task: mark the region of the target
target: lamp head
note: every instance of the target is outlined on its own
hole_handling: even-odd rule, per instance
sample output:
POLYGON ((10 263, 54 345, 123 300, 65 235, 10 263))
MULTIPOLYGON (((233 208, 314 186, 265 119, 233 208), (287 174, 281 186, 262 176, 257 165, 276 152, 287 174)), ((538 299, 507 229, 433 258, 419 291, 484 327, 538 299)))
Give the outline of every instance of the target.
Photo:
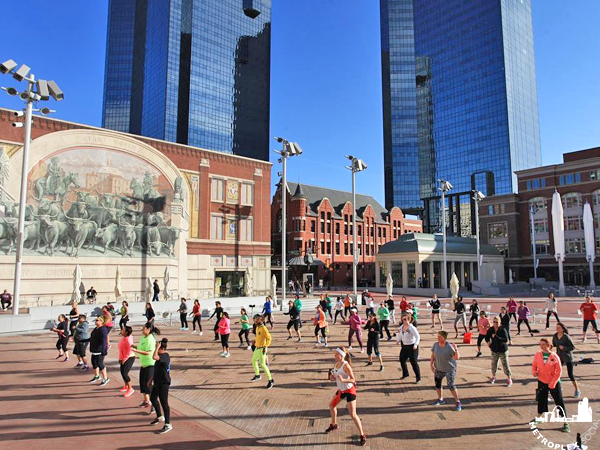
POLYGON ((286 140, 280 137, 274 137, 274 138, 277 142, 281 143, 285 141, 286 140))
POLYGON ((11 96, 15 96, 18 95, 18 90, 12 87, 7 88, 3 87, 2 88, 3 90, 7 92, 7 94, 11 96))

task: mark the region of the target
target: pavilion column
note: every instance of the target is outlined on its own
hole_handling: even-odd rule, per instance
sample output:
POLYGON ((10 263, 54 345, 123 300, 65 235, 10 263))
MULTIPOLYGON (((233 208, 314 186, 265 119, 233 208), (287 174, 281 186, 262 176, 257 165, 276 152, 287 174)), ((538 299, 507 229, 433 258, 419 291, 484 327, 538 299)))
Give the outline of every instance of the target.
POLYGON ((403 260, 402 263, 402 288, 408 288, 408 264, 406 260, 403 260))
POLYGON ((432 289, 434 288, 434 265, 433 261, 430 261, 429 264, 428 276, 429 280, 429 288, 432 289))
POLYGON ((416 287, 418 287, 418 281, 420 277, 422 280, 422 268, 421 261, 417 260, 416 264, 415 265, 415 273, 416 283, 416 287))
POLYGON ((459 273, 460 286, 463 287, 465 286, 464 267, 464 262, 461 261, 460 264, 460 275, 459 273))

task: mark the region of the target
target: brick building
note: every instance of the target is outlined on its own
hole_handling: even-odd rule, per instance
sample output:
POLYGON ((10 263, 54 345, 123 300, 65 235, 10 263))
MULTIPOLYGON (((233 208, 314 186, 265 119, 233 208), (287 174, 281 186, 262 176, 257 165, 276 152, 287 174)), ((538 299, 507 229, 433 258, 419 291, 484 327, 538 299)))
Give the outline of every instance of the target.
MULTIPOLYGON (((40 207, 35 190, 41 176, 47 176, 50 161, 56 161, 64 178, 70 171, 78 174, 78 181, 69 186, 61 207, 65 209, 78 201, 78 191, 100 196, 107 194, 131 195, 135 179, 146 181, 165 197, 167 206, 162 213, 168 225, 182 230, 173 254, 165 250, 164 244, 152 255, 141 250, 128 258, 109 246, 107 253, 83 249, 76 260, 60 250, 53 258, 53 264, 63 266, 69 294, 72 290, 72 275, 75 262, 81 265, 86 285, 93 285, 101 296, 105 292, 114 297, 114 269, 118 263, 123 271, 123 290, 131 292, 144 292, 147 277, 162 279, 166 265, 171 269, 171 287, 178 294, 201 298, 244 295, 244 276, 250 273, 253 295, 263 295, 270 291, 270 266, 271 254, 269 209, 271 163, 248 158, 44 117, 34 117, 30 158, 28 203, 34 208, 40 207)), ((10 168, 8 178, 0 181, 2 206, 0 216, 9 215, 14 202, 18 202, 22 155, 23 129, 12 127, 13 111, 0 108, 0 147, 10 168)), ((24 297, 42 292, 57 298, 64 294, 62 284, 46 277, 47 256, 30 248, 27 242, 23 270, 40 282, 35 286, 24 276, 24 297)), ((0 280, 3 286, 10 286, 12 278, 13 255, 0 256, 0 280)), ((6 251, 9 242, 0 236, 0 247, 6 251)), ((120 217, 123 213, 115 207, 114 212, 120 217)))
POLYGON ((565 283, 582 286, 589 284, 589 268, 585 257, 584 236, 582 220, 584 203, 589 201, 594 215, 595 251, 597 255, 594 267, 596 284, 599 280, 600 264, 600 147, 563 154, 563 164, 550 165, 516 172, 518 184, 519 193, 488 197, 480 203, 480 225, 482 242, 494 245, 505 255, 505 270, 512 269, 518 280, 526 281, 533 276, 533 266, 530 210, 533 206, 533 218, 538 264, 538 277, 556 281, 558 277, 552 232, 552 196, 555 189, 560 193, 563 205, 565 222, 565 246, 566 254, 564 266, 565 283))
MULTIPOLYGON (((316 282, 323 279, 324 285, 348 285, 352 283, 353 237, 353 220, 352 193, 348 192, 296 183, 288 183, 287 202, 287 247, 288 259, 302 257, 308 253, 313 255, 314 261, 311 266, 290 266, 288 279, 306 272, 314 273, 316 282)), ((375 256, 383 244, 395 240, 404 233, 422 232, 422 221, 407 219, 397 206, 390 211, 385 210, 373 197, 357 194, 357 246, 359 257, 357 276, 360 284, 373 286, 375 279, 375 256)), ((280 267, 281 243, 281 182, 271 204, 271 224, 274 261, 272 265, 280 267)))

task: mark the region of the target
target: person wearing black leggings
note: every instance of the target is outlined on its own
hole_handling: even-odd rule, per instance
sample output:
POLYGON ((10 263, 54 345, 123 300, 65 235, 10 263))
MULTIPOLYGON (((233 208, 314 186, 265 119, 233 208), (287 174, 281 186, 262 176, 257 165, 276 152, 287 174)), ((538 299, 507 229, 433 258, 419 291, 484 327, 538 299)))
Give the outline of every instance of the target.
POLYGON ((202 314, 200 304, 198 299, 197 298, 194 302, 192 313, 193 317, 193 330, 192 334, 196 334, 196 324, 198 324, 199 331, 199 335, 202 335, 202 331, 201 318, 202 314))
POLYGON ((160 435, 171 431, 173 427, 170 422, 170 409, 168 401, 169 390, 171 382, 170 371, 170 357, 167 352, 168 338, 163 338, 157 345, 152 358, 156 361, 154 368, 153 384, 150 399, 157 416, 151 423, 152 426, 164 421, 164 427, 159 431, 160 435))
POLYGON ((124 397, 130 397, 134 392, 129 374, 130 371, 133 366, 135 359, 135 354, 132 349, 133 344, 132 327, 126 326, 122 328, 120 333, 122 337, 118 347, 119 351, 119 356, 120 372, 124 382, 124 386, 120 390, 123 394, 124 397))
POLYGON ((557 300, 552 292, 548 295, 548 299, 546 302, 547 315, 546 318, 546 328, 547 330, 550 326, 550 318, 553 314, 556 320, 556 321, 560 323, 560 320, 557 314, 557 300))
POLYGON ((241 315, 240 320, 241 325, 241 329, 238 335, 240 342, 239 347, 246 347, 249 351, 251 348, 251 344, 249 340, 249 334, 251 326, 247 313, 245 308, 241 308, 240 315, 241 315), (246 343, 245 345, 243 341, 244 336, 246 343))
POLYGON ((475 327, 477 327, 479 318, 480 308, 478 304, 477 300, 473 299, 472 304, 469 308, 470 313, 471 317, 469 321, 469 330, 473 330, 473 322, 475 323, 475 327))
POLYGON ((574 358, 573 351, 575 347, 566 327, 562 322, 558 322, 556 326, 556 334, 553 335, 552 343, 556 350, 562 364, 566 366, 569 378, 574 386, 575 390, 574 398, 578 398, 582 395, 579 389, 577 381, 575 378, 573 369, 574 365, 574 358))
POLYGON ((219 328, 219 323, 223 315, 223 309, 220 301, 216 301, 215 304, 215 309, 212 314, 209 318, 208 320, 210 320, 214 317, 216 316, 215 324, 213 329, 214 333, 214 341, 218 341, 220 339, 217 331, 219 328))
POLYGON ((128 320, 129 322, 129 314, 128 303, 127 301, 123 301, 120 310, 121 320, 120 318, 119 325, 121 330, 125 328, 127 325, 128 320))
POLYGON ((187 314, 188 310, 187 308, 186 299, 182 296, 180 306, 178 310, 180 314, 181 330, 186 331, 188 330, 187 314))

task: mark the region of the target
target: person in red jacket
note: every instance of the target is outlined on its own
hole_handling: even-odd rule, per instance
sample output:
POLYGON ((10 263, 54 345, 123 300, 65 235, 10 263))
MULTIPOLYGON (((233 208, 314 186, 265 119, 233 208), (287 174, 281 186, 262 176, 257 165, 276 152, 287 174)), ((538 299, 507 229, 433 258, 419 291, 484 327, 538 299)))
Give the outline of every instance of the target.
POLYGON ((402 313, 405 313, 410 307, 410 305, 405 296, 402 296, 399 306, 401 310, 402 313))
MULTIPOLYGON (((541 416, 548 411, 548 393, 549 391, 558 409, 560 416, 566 417, 566 410, 563 398, 560 377, 562 373, 562 365, 560 359, 556 353, 552 351, 552 345, 547 337, 540 339, 540 351, 535 354, 532 366, 532 373, 534 377, 538 379, 538 386, 536 390, 536 397, 538 405, 538 414, 541 415, 532 422, 541 423, 541 416)), ((569 424, 565 421, 562 431, 569 432, 570 428, 569 424)))
POLYGON ((580 310, 583 314, 583 342, 586 343, 586 337, 588 326, 591 324, 596 334, 599 344, 600 342, 600 334, 596 323, 598 307, 593 301, 590 296, 586 296, 586 302, 580 306, 580 310))

